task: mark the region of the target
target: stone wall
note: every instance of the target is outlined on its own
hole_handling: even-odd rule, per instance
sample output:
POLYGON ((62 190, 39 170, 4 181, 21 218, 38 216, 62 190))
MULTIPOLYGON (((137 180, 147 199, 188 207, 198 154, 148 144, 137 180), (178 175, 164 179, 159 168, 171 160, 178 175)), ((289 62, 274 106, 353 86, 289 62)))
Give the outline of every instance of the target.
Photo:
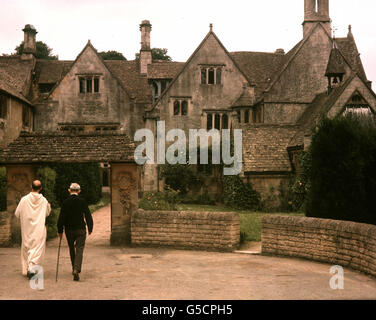
POLYGON ((0 149, 6 146, 18 137, 22 130, 25 131, 30 131, 32 127, 32 112, 31 107, 20 101, 8 96, 7 99, 7 114, 6 119, 0 119, 0 149), (29 127, 23 127, 23 107, 26 107, 28 111, 29 123, 29 127))
POLYGON ((182 212, 174 211, 145 211, 139 208, 132 217, 131 227, 132 245, 163 246, 170 246, 176 248, 196 249, 220 251, 232 251, 238 247, 240 235, 240 222, 238 214, 230 212, 223 213, 219 212, 194 212, 186 211, 182 212))
POLYGON ((11 214, 7 212, 0 212, 0 247, 5 247, 9 245, 11 240, 11 214))
POLYGON ((376 226, 351 222, 301 217, 267 215, 262 218, 262 253, 264 254, 297 257, 302 258, 339 265, 361 271, 376 276, 376 226))

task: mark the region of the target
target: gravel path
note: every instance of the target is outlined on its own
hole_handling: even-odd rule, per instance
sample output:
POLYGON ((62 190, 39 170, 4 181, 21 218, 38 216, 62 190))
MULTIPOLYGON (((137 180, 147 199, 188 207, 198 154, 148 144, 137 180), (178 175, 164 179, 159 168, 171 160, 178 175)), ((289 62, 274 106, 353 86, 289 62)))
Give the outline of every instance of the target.
POLYGON ((360 273, 345 269, 345 290, 332 290, 329 286, 331 265, 301 260, 235 253, 221 253, 164 249, 116 247, 109 247, 110 225, 110 207, 108 206, 94 213, 94 233, 88 237, 84 255, 84 260, 80 283, 72 281, 71 270, 68 249, 64 238, 61 252, 59 274, 59 281, 55 283, 56 262, 58 239, 48 241, 44 266, 44 290, 32 290, 29 281, 21 275, 20 248, 0 248, 0 270, 3 280, 0 286, 0 299, 117 299, 138 300, 149 299, 153 300, 166 299, 233 299, 237 300, 266 299, 376 299, 376 280, 360 273))

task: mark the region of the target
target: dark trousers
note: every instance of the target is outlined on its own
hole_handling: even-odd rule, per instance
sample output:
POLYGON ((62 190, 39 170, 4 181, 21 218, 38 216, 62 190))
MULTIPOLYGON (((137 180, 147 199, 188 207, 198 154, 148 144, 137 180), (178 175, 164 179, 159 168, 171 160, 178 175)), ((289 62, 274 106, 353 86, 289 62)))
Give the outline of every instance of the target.
POLYGON ((65 231, 68 244, 69 248, 71 261, 73 270, 77 270, 80 274, 82 265, 83 258, 83 254, 86 238, 86 229, 80 229, 78 230, 67 230, 65 231))

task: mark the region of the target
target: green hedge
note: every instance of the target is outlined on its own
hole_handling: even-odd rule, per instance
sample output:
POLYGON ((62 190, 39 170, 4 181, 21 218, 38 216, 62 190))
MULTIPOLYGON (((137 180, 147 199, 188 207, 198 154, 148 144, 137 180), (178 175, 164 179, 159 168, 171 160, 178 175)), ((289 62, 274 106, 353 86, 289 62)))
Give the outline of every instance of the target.
POLYGON ((177 210, 177 206, 179 202, 179 192, 171 189, 169 189, 162 192, 148 192, 144 193, 143 198, 139 202, 139 208, 146 210, 158 210, 175 211, 177 210))
POLYGON ((225 205, 235 209, 254 210, 259 210, 261 205, 261 198, 259 193, 254 190, 251 183, 246 183, 238 176, 224 176, 224 181, 223 185, 224 193, 224 203, 225 205))
POLYGON ((48 167, 43 166, 38 169, 37 174, 38 179, 41 181, 42 185, 42 192, 41 192, 51 205, 52 209, 50 215, 46 218, 47 238, 48 240, 56 237, 57 233, 57 223, 58 217, 60 210, 58 207, 58 203, 55 196, 56 175, 56 171, 48 167))
POLYGON ((57 202, 61 207, 62 202, 69 196, 68 189, 71 183, 74 182, 78 183, 81 187, 81 194, 89 204, 96 204, 101 198, 102 192, 102 188, 100 172, 100 165, 97 163, 58 163, 51 166, 56 172, 56 181, 54 193, 55 193, 57 202))
POLYGON ((376 224, 375 198, 376 192, 376 129, 373 122, 368 122, 352 117, 341 117, 332 120, 324 119, 320 125, 317 132, 313 137, 310 150, 312 160, 309 174, 310 186, 307 198, 307 216, 360 222, 376 224))

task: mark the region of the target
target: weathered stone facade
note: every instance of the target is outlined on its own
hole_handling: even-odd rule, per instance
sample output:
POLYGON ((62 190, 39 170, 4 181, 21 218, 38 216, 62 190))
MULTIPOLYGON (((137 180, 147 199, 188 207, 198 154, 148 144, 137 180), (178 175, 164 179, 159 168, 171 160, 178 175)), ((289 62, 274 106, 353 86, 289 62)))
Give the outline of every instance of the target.
POLYGON ((320 219, 312 218, 268 215, 263 217, 262 224, 262 254, 271 255, 277 255, 302 258, 339 265, 357 270, 376 276, 376 226, 351 222, 320 219))
POLYGON ((240 222, 238 213, 203 212, 183 211, 184 212, 170 211, 145 211, 139 208, 132 216, 132 244, 137 245, 160 246, 167 246, 177 248, 225 251, 233 251, 238 247, 240 238, 240 222))
MULTIPOLYGON (((0 90, 20 103, 27 104, 31 111, 34 125, 32 130, 37 132, 66 131, 74 134, 78 132, 124 132, 132 139, 138 129, 146 128, 156 133, 156 121, 165 121, 165 131, 175 128, 182 129, 188 137, 188 129, 243 129, 243 168, 241 175, 253 183, 265 200, 270 189, 274 189, 294 171, 294 162, 298 153, 309 146, 312 131, 322 116, 334 117, 343 114, 354 95, 360 95, 372 115, 376 112, 376 97, 367 78, 350 26, 346 37, 332 37, 328 0, 304 0, 303 38, 289 52, 279 49, 272 53, 245 51, 228 52, 210 26, 208 34, 186 62, 152 60, 151 39, 152 24, 146 19, 140 24, 141 42, 139 58, 131 61, 103 60, 89 41, 74 61, 55 61, 34 59, 36 31, 33 26, 27 25, 24 30, 27 43, 25 52, 19 57, 0 57, 0 90), (9 80, 1 81, 5 76, 9 80)), ((140 191, 162 190, 164 184, 156 164, 143 165, 140 171, 140 191)), ((0 144, 6 145, 22 131, 18 105, 11 108, 18 114, 16 121, 8 122, 6 132, 0 128, 0 144)), ((212 195, 221 191, 214 188, 209 188, 212 195)), ((249 33, 245 30, 245 40, 249 33)))

